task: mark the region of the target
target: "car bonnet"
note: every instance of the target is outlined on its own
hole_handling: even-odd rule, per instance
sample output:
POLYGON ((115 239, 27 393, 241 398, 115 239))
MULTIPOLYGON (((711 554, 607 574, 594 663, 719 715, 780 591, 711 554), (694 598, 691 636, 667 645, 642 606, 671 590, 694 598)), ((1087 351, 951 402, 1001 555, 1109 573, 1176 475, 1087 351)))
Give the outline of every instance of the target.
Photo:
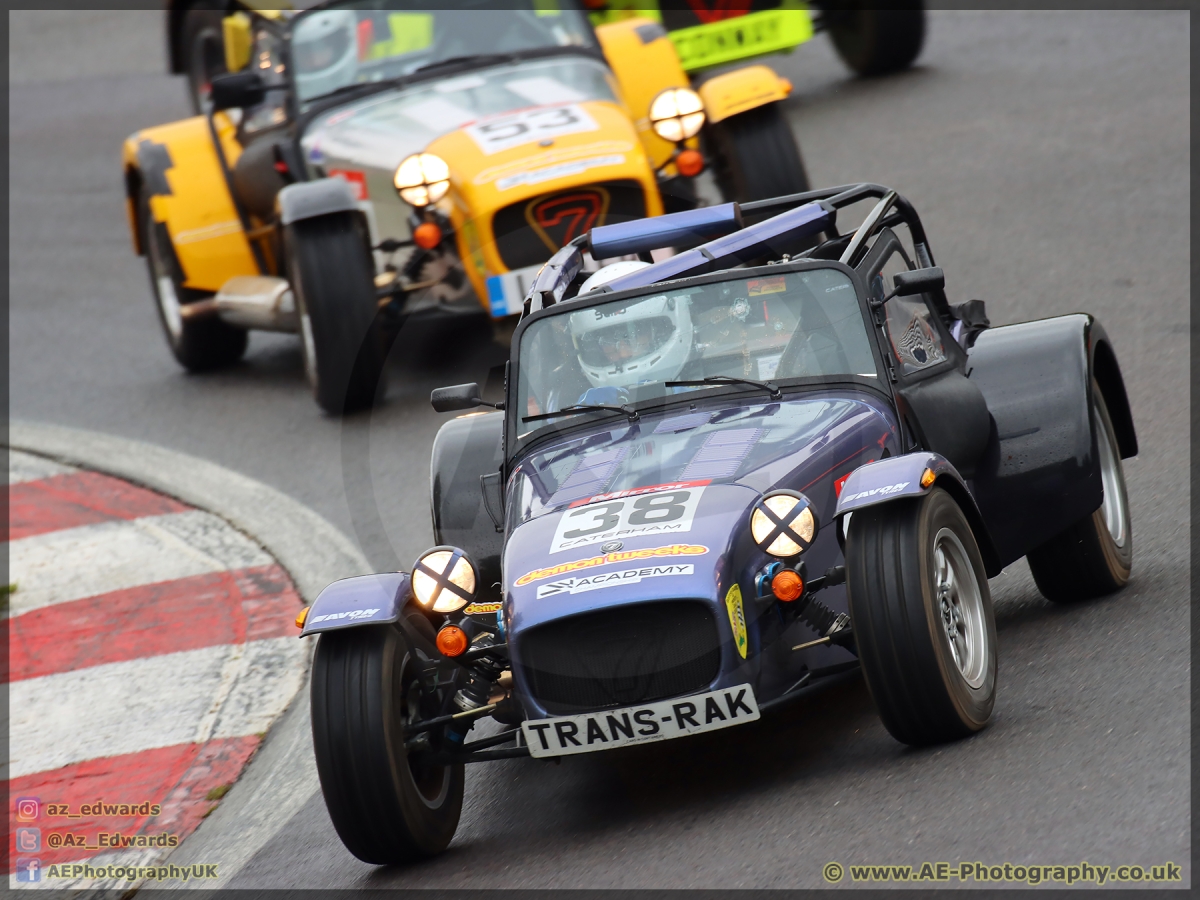
POLYGON ((603 606, 659 599, 689 597, 715 600, 739 574, 731 571, 735 545, 748 527, 750 509, 761 494, 775 486, 808 490, 822 524, 828 524, 836 499, 833 481, 843 468, 877 457, 884 442, 895 432, 894 419, 884 403, 868 393, 841 393, 713 411, 647 416, 630 425, 602 428, 527 457, 514 473, 509 492, 510 513, 518 522, 505 545, 503 567, 508 624, 514 631, 603 606), (673 503, 677 508, 670 514, 654 510, 673 503))

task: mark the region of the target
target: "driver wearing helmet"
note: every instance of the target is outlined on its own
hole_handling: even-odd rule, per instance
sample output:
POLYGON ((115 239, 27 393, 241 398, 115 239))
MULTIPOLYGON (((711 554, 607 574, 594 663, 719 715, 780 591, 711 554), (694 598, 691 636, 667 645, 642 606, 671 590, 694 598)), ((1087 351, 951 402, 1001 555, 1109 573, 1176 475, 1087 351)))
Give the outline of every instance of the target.
POLYGON ((626 304, 611 304, 582 310, 570 315, 570 329, 582 372, 593 387, 580 398, 581 403, 611 403, 613 394, 620 395, 641 384, 658 384, 677 378, 691 355, 693 334, 690 306, 686 299, 661 295, 626 304))
POLYGON ((292 41, 292 51, 298 89, 301 97, 312 97, 324 95, 354 82, 358 67, 357 15, 351 10, 324 10, 307 15, 296 27, 292 41))

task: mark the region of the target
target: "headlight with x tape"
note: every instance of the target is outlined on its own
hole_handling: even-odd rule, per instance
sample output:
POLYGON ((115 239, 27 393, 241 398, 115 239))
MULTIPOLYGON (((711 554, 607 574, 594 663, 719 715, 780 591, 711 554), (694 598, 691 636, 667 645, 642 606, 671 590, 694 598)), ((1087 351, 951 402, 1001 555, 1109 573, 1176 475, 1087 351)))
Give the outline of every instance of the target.
POLYGON ((756 544, 768 554, 782 558, 798 556, 810 547, 818 532, 818 523, 810 501, 803 493, 787 490, 778 490, 765 495, 757 504, 751 516, 751 535, 756 544))
POLYGON ((413 568, 411 582, 414 595, 421 606, 434 612, 443 613, 457 612, 475 598, 478 580, 476 569, 462 549, 448 546, 438 546, 427 551, 418 558, 413 568))

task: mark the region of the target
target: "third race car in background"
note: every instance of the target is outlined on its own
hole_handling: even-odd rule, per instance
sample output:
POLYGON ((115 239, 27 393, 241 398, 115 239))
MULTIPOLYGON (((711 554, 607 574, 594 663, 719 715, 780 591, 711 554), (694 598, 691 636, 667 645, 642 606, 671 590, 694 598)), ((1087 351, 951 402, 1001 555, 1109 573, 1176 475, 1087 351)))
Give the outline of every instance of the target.
POLYGON ((558 249, 590 228, 695 206, 694 178, 711 165, 728 200, 750 200, 766 194, 800 192, 809 186, 796 141, 779 106, 792 87, 765 65, 744 66, 715 73, 694 89, 663 26, 651 18, 627 18, 594 27, 583 10, 566 2, 464 3, 439 11, 383 0, 339 0, 296 11, 242 9, 221 18, 222 43, 199 41, 204 54, 220 46, 228 73, 212 78, 202 116, 138 132, 125 144, 125 175, 136 249, 146 255, 167 338, 176 357, 189 370, 216 368, 241 358, 249 328, 299 332, 316 400, 331 413, 368 406, 381 388, 388 336, 410 315, 490 314, 494 320, 513 316, 537 269, 558 249))
MULTIPOLYGON (((871 9, 859 2, 836 0, 806 4, 774 0, 691 0, 662 7, 656 0, 583 0, 592 23, 598 25, 635 17, 648 17, 661 23, 668 31, 686 71, 702 74, 711 67, 772 53, 789 52, 822 31, 827 32, 840 58, 854 73, 868 77, 903 70, 915 61, 924 45, 925 17, 921 3, 906 4, 903 8, 871 9)), ((170 72, 188 76, 189 93, 197 114, 204 111, 213 78, 226 71, 223 44, 222 17, 244 5, 228 0, 171 0, 167 5, 167 46, 170 72)), ((245 7, 281 7, 287 4, 248 2, 245 7)))

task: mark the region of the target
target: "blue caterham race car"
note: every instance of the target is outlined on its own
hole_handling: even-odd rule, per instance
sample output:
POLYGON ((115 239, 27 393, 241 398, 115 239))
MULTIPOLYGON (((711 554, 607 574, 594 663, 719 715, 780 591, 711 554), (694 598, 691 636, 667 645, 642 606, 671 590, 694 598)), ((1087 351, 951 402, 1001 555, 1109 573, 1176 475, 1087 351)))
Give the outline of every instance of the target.
POLYGON ((833 674, 860 668, 884 725, 896 739, 916 746, 966 737, 987 725, 996 697, 997 637, 987 579, 1026 556, 1039 590, 1052 602, 1076 601, 1120 589, 1131 574, 1132 530, 1121 461, 1138 453, 1132 416, 1113 346, 1101 325, 1086 312, 990 329, 981 301, 950 303, 921 221, 905 197, 880 185, 858 184, 599 227, 560 250, 536 276, 513 339, 503 399, 485 403, 476 384, 438 389, 431 400, 438 411, 472 410, 442 426, 432 452, 434 546, 408 572, 364 576, 330 584, 306 615, 302 635, 318 635, 312 681, 312 727, 321 786, 333 824, 350 852, 369 863, 394 863, 440 852, 454 835, 464 795, 464 763, 520 756, 555 758, 733 728, 766 715, 833 674), (867 205, 859 225, 839 230, 838 216, 867 205), (624 260, 588 272, 584 258, 624 260))

